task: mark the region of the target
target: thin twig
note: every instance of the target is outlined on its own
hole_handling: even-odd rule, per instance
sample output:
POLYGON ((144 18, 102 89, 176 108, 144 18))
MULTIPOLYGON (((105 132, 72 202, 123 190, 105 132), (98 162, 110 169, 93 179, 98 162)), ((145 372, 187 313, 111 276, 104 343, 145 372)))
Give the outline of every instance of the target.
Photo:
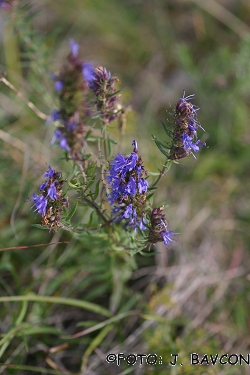
POLYGON ((21 250, 30 248, 34 248, 39 247, 52 245, 59 244, 67 244, 70 242, 66 241, 61 241, 63 242, 51 243, 40 244, 25 246, 9 247, 5 248, 1 248, 0 251, 1 252, 11 250, 21 250))
POLYGON ((100 209, 97 204, 93 201, 89 199, 83 194, 83 196, 82 196, 84 201, 90 206, 95 209, 96 212, 99 217, 103 220, 105 224, 109 225, 110 223, 110 222, 104 215, 100 210, 100 209))
POLYGON ((42 112, 31 102, 19 91, 17 90, 15 86, 10 83, 5 77, 1 76, 0 77, 0 82, 2 82, 14 92, 29 108, 40 118, 44 120, 48 120, 48 116, 42 112))

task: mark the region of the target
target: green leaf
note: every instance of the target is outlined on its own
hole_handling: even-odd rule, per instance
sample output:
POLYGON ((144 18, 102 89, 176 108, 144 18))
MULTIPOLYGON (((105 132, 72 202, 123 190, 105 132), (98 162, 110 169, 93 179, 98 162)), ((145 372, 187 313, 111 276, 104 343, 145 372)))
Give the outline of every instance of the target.
POLYGON ((99 324, 97 321, 89 320, 88 321, 84 321, 77 323, 77 327, 93 327, 97 325, 98 324, 99 324))
POLYGON ((166 151, 164 150, 169 148, 163 144, 159 141, 158 141, 154 135, 152 135, 154 142, 155 140, 156 145, 161 152, 167 157, 168 157, 169 151, 166 151))
POLYGON ((151 257, 158 253, 159 254, 161 253, 159 252, 152 252, 146 253, 141 251, 140 254, 141 255, 145 257, 151 257))
POLYGON ((108 142, 112 144, 117 145, 118 143, 114 140, 110 138, 108 138, 108 142))
POLYGON ((72 168, 69 175, 67 179, 69 181, 71 181, 78 171, 76 165, 74 164, 73 163, 72 168))
MULTIPOLYGON (((128 304, 124 305, 118 315, 112 317, 100 323, 98 323, 84 330, 84 335, 88 334, 97 330, 101 329, 106 326, 127 317, 135 315, 138 315, 139 312, 135 310, 129 311, 125 311, 128 310, 129 306, 133 306, 137 301, 138 303, 138 298, 135 294, 128 302, 128 304)), ((87 326, 86 322, 81 322, 77 324, 79 325, 77 326, 87 326)), ((69 338, 66 335, 65 338, 69 338)))
MULTIPOLYGON (((149 186, 148 189, 148 191, 152 191, 157 189, 157 186, 149 186)), ((155 175, 157 176, 161 173, 160 172, 155 175)))
POLYGON ((99 194, 100 180, 98 180, 96 184, 95 191, 94 195, 93 200, 96 200, 99 194))
POLYGON ((86 134, 85 138, 86 142, 91 135, 92 131, 90 129, 86 134))
POLYGON ((17 336, 24 336, 40 334, 47 334, 58 335, 61 333, 57 328, 50 326, 42 326, 38 327, 24 327, 21 331, 17 333, 17 336))
POLYGON ((88 222, 88 227, 91 227, 92 223, 93 223, 95 211, 92 211, 90 215, 89 224, 88 222))
POLYGON ((66 221, 70 221, 73 216, 75 213, 78 206, 78 205, 77 201, 74 206, 71 210, 68 215, 64 220, 66 221))
POLYGON ((115 96, 121 92, 121 90, 120 90, 116 91, 116 92, 109 95, 106 97, 110 98, 114 96, 115 96))
POLYGON ((31 224, 31 226, 39 229, 47 230, 50 228, 47 226, 43 226, 40 224, 31 224))
MULTIPOLYGON (((158 176, 159 174, 159 172, 151 172, 147 171, 150 176, 158 176)), ((154 186, 154 188, 155 188, 155 187, 154 186)))
POLYGON ((33 302, 46 303, 59 304, 68 305, 80 308, 100 314, 106 316, 110 317, 110 312, 105 308, 101 306, 87 301, 74 299, 72 298, 60 297, 46 296, 31 294, 27 294, 29 295, 0 297, 0 302, 13 302, 24 301, 33 302))
POLYGON ((156 143, 157 141, 157 145, 158 143, 162 148, 169 149, 168 145, 166 144, 164 144, 157 139, 153 134, 152 137, 153 135, 153 139, 156 143))
POLYGON ((171 138, 173 137, 173 135, 172 131, 168 129, 164 122, 161 120, 160 120, 162 125, 163 125, 165 131, 167 135, 171 138))
POLYGON ((88 359, 91 354, 102 342, 113 327, 112 325, 107 325, 109 326, 104 327, 99 333, 91 342, 91 343, 86 350, 83 356, 82 361, 82 369, 86 369, 88 359))
POLYGON ((146 199, 147 201, 151 199, 153 197, 154 193, 154 192, 150 194, 146 197, 146 199))

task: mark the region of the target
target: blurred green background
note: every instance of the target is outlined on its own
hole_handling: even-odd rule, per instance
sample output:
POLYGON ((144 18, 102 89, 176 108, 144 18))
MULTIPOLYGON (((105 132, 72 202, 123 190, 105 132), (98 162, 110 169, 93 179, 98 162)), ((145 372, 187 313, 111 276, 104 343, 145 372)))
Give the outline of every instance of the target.
MULTIPOLYGON (((99 237, 91 241, 83 236, 73 238, 67 233, 52 234, 30 226, 39 220, 30 209, 29 198, 42 181, 42 175, 50 164, 68 173, 67 165, 61 158, 60 149, 49 146, 54 127, 38 117, 4 84, 0 82, 0 248, 69 241, 65 244, 7 251, 0 255, 0 296, 25 296, 32 292, 37 295, 89 301, 110 309, 116 321, 106 322, 107 317, 78 306, 29 301, 0 302, 0 363, 20 365, 17 370, 0 365, 0 373, 117 374, 250 374, 249 365, 221 366, 195 366, 190 364, 190 352, 216 354, 250 352, 250 317, 249 312, 250 272, 250 230, 249 168, 250 152, 250 2, 246 0, 150 0, 85 0, 39 0, 19 3, 30 4, 30 9, 24 7, 17 18, 10 20, 7 10, 0 9, 0 67, 11 83, 48 116, 57 105, 50 76, 63 65, 69 49, 68 40, 73 37, 80 46, 80 56, 96 65, 102 65, 119 77, 122 91, 122 106, 128 107, 126 133, 117 149, 131 153, 131 141, 137 138, 140 153, 148 170, 154 173, 165 160, 150 137, 152 133, 162 140, 166 137, 159 120, 167 121, 169 108, 174 106, 183 93, 197 95, 193 103, 199 107, 199 119, 206 132, 200 131, 200 137, 209 147, 198 154, 196 160, 191 156, 174 165, 160 183, 155 199, 155 205, 165 204, 170 229, 180 233, 170 250, 159 244, 153 257, 113 255, 99 237), (106 364, 106 354, 115 352, 132 353, 156 353, 163 357, 163 364, 136 366, 106 364), (101 322, 103 326, 78 338, 67 337, 101 322), (179 353, 184 366, 169 366, 170 353, 179 353), (62 345, 57 352, 52 348, 62 345)), ((110 133, 118 135, 115 124, 110 127, 110 133)))

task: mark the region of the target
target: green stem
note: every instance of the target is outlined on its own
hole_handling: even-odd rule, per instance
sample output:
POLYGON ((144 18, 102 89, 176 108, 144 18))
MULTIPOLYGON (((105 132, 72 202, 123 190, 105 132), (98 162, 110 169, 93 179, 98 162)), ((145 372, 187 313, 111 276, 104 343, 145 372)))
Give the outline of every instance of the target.
POLYGON ((108 152, 107 137, 106 126, 107 126, 105 122, 104 123, 103 137, 104 141, 104 149, 105 161, 108 162, 108 152))
POLYGON ((152 187, 156 186, 157 184, 166 172, 169 171, 170 168, 172 164, 172 160, 168 160, 167 158, 166 163, 163 167, 161 171, 160 171, 158 176, 151 186, 152 187))

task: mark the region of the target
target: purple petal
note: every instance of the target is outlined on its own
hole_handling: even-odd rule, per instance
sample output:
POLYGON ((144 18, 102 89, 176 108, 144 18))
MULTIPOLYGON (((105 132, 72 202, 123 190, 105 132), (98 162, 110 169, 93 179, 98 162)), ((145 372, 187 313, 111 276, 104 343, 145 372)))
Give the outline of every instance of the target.
POLYGON ((175 241, 171 238, 173 234, 173 232, 171 231, 164 231, 160 233, 162 234, 161 235, 163 239, 165 245, 168 246, 170 245, 170 242, 175 241))
POLYGON ((143 230, 147 230, 148 228, 144 225, 143 220, 144 219, 141 219, 138 224, 140 229, 143 230))
POLYGON ((71 39, 69 40, 71 51, 74 57, 77 57, 78 55, 79 45, 76 43, 75 43, 74 39, 71 39))
POLYGON ((62 81, 59 80, 55 82, 54 86, 55 90, 59 92, 62 91, 64 85, 62 81))
POLYGON ((129 205, 128 205, 123 215, 123 217, 127 219, 131 217, 133 211, 132 206, 132 204, 131 204, 129 205))
POLYGON ((138 189, 140 194, 144 193, 142 192, 147 192, 148 184, 148 182, 144 179, 139 179, 138 184, 138 189))
POLYGON ((49 187, 48 190, 48 196, 52 199, 57 199, 57 193, 54 181, 49 187))
POLYGON ((41 192, 46 188, 47 184, 47 182, 43 182, 45 183, 41 184, 39 189, 41 192))
POLYGON ((126 190, 129 195, 135 195, 136 193, 136 182, 134 178, 132 176, 131 178, 130 176, 129 181, 127 185, 126 190))
POLYGON ((48 177, 50 178, 54 176, 53 175, 57 172, 54 171, 50 165, 49 164, 49 169, 48 170, 44 175, 45 178, 48 177))
POLYGON ((135 168, 138 158, 138 156, 135 152, 131 153, 127 159, 127 163, 126 168, 127 171, 130 171, 135 168))
POLYGON ((44 216, 45 216, 46 212, 47 203, 47 199, 44 196, 40 195, 33 194, 33 196, 32 200, 34 201, 34 205, 31 207, 36 207, 35 211, 36 211, 40 214, 44 216))
POLYGON ((65 137, 63 137, 59 143, 60 147, 68 152, 70 152, 70 148, 65 137))
POLYGON ((94 80, 95 76, 93 65, 90 63, 84 63, 82 66, 82 73, 84 78, 86 82, 90 83, 94 80))

